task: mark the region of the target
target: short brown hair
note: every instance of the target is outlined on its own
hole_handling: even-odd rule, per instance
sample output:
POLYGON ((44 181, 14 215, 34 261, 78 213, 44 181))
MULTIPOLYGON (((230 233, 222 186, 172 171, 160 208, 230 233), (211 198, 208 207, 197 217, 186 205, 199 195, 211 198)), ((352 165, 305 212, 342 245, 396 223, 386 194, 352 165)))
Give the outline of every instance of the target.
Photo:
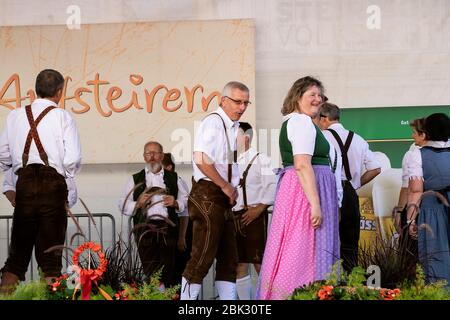
POLYGON ((425 127, 424 129, 425 123, 425 119, 427 118, 417 118, 419 119, 415 119, 410 122, 410 126, 417 131, 417 133, 421 134, 425 133, 425 127))
POLYGON ((315 86, 321 90, 322 96, 324 92, 324 87, 320 81, 310 76, 306 76, 295 81, 284 100, 282 109, 281 110, 282 115, 287 115, 295 111, 298 107, 298 101, 309 88, 315 86))

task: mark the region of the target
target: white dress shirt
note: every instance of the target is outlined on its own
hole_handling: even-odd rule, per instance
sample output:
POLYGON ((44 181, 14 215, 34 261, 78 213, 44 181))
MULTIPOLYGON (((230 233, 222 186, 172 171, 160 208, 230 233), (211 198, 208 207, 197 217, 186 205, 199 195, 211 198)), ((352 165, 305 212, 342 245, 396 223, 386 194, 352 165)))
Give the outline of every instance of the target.
MULTIPOLYGON (((375 155, 370 151, 368 143, 360 136, 355 133, 348 151, 348 156, 350 172, 352 176, 351 184, 355 190, 359 189, 361 186, 361 177, 366 170, 373 170, 381 167, 375 155)), ((344 144, 349 133, 340 123, 334 123, 328 128, 335 130, 344 144)), ((323 132, 329 142, 330 141, 337 150, 340 150, 339 146, 333 135, 328 130, 324 130, 323 132)), ((347 180, 344 169, 342 169, 342 176, 341 180, 347 180)))
MULTIPOLYGON (((228 159, 232 159, 232 153, 236 148, 236 142, 239 122, 233 121, 229 118, 220 106, 216 111, 224 121, 227 129, 228 138, 230 143, 231 153, 230 157, 227 157, 228 151, 227 141, 223 124, 219 117, 216 115, 207 116, 201 123, 196 134, 194 142, 194 152, 203 152, 212 160, 216 169, 222 178, 226 181, 228 181, 228 159)), ((239 171, 237 163, 232 163, 232 179, 231 184, 236 187, 239 183, 239 171)), ((210 180, 200 170, 193 161, 193 172, 195 181, 202 179, 210 180)))
MULTIPOLYGON (((119 202, 119 209, 122 213, 123 206, 124 207, 123 213, 128 216, 132 215, 136 205, 136 201, 133 201, 133 192, 130 192, 136 187, 132 176, 128 181, 124 190, 123 196, 119 202), (125 208, 124 206, 125 201, 125 208)), ((178 175, 178 180, 177 184, 178 188, 178 192, 176 201, 178 204, 178 208, 176 212, 180 216, 186 216, 187 203, 189 191, 185 182, 178 175)), ((162 168, 158 173, 153 173, 145 166, 146 188, 155 187, 166 188, 163 177, 164 177, 164 171, 162 168)), ((150 217, 156 214, 158 214, 168 218, 168 211, 162 202, 161 202, 149 208, 147 212, 147 217, 150 217)), ((151 203, 163 200, 164 195, 156 195, 151 198, 151 203)), ((163 218, 157 217, 153 219, 158 220, 163 218)))
MULTIPOLYGON (((48 113, 43 119, 37 127, 37 130, 42 144, 48 156, 49 165, 57 170, 58 173, 67 178, 73 178, 80 169, 81 165, 81 147, 75 121, 68 112, 60 108, 56 108, 48 113)), ((5 129, 0 137, 0 167, 5 171, 12 167, 15 173, 22 165, 22 156, 28 133, 30 129, 24 106, 11 111, 7 117, 5 129)), ((32 104, 32 110, 34 121, 43 110, 49 106, 58 106, 53 102, 46 99, 36 99, 32 104)), ((28 164, 37 163, 43 164, 33 138, 30 150, 28 164)))
MULTIPOLYGON (((287 135, 292 147, 293 155, 300 154, 305 154, 313 156, 315 147, 316 133, 316 129, 312 121, 311 117, 297 112, 293 112, 283 117, 283 121, 288 120, 287 127, 287 135)), ((339 207, 341 206, 343 195, 343 190, 341 182, 341 174, 342 162, 340 150, 335 148, 331 143, 328 136, 324 135, 330 146, 329 150, 329 154, 331 165, 334 165, 336 154, 337 156, 337 162, 336 169, 334 173, 336 182, 336 187, 339 203, 339 207)))
MULTIPOLYGON (((255 206, 259 204, 272 205, 274 201, 275 195, 277 178, 276 177, 271 166, 271 159, 263 153, 260 153, 253 162, 248 172, 246 180, 246 187, 247 203, 249 207, 255 206)), ((253 148, 251 148, 239 155, 238 160, 239 170, 241 178, 249 163, 258 152, 253 148)), ((236 205, 233 207, 233 211, 238 211, 244 208, 243 190, 241 186, 238 186, 238 196, 236 205)))
MULTIPOLYGON (((12 168, 11 168, 4 172, 3 191, 4 194, 7 191, 16 191, 16 186, 18 175, 14 174, 12 168)), ((66 184, 67 184, 68 194, 68 200, 67 198, 69 208, 71 208, 76 204, 78 197, 77 193, 77 189, 75 181, 75 178, 65 178, 66 184)))

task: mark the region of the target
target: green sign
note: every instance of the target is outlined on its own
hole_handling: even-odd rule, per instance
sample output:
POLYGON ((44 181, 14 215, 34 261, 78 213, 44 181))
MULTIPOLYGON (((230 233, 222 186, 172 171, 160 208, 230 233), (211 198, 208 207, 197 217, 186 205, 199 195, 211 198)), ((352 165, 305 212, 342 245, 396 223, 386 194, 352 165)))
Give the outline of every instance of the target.
POLYGON ((450 117, 450 106, 407 106, 403 107, 390 107, 368 108, 353 108, 341 109, 341 121, 345 128, 356 132, 368 141, 373 140, 379 141, 382 140, 388 140, 411 139, 411 127, 408 125, 411 120, 427 116, 433 113, 447 113, 450 117))
POLYGON ((341 121, 345 128, 356 132, 369 142, 370 149, 373 151, 380 151, 386 154, 390 160, 392 168, 400 168, 403 156, 413 142, 411 135, 413 131, 409 125, 410 121, 418 118, 425 117, 433 113, 447 113, 450 117, 450 106, 407 106, 403 107, 390 107, 368 108, 353 108, 341 109, 341 121))

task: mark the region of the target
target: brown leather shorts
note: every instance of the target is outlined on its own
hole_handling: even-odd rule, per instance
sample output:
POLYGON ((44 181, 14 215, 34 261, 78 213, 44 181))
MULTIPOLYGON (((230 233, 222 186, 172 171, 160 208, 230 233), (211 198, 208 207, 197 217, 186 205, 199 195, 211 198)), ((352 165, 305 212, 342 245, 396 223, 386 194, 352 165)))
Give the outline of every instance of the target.
POLYGON ((238 259, 239 263, 248 263, 261 264, 265 247, 267 234, 268 213, 267 210, 263 211, 259 217, 246 226, 241 222, 242 216, 246 211, 247 210, 234 211, 235 217, 236 236, 238 253, 238 259))

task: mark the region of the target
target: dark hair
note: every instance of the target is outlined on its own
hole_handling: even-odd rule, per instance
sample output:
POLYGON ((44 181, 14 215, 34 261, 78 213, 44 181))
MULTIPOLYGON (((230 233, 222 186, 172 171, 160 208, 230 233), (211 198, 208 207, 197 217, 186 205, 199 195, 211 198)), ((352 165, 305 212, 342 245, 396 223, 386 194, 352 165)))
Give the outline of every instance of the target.
POLYGON ((172 170, 175 171, 175 164, 173 160, 172 154, 170 153, 164 153, 164 156, 162 162, 163 167, 168 167, 166 166, 172 165, 172 170))
POLYGON ((64 79, 62 75, 58 71, 51 69, 45 69, 39 73, 36 79, 35 89, 38 97, 45 98, 51 98, 55 96, 59 90, 63 88, 64 84, 64 79))
POLYGON ((320 106, 320 115, 321 117, 325 116, 331 121, 341 120, 340 119, 340 110, 338 106, 334 104, 326 102, 320 106))
POLYGON ((425 133, 424 127, 426 118, 417 118, 419 119, 415 119, 410 122, 410 126, 416 131, 417 131, 417 133, 421 134, 425 133))
POLYGON ((282 115, 287 115, 297 110, 298 106, 298 102, 303 95, 311 86, 317 86, 321 90, 322 98, 324 93, 324 87, 320 81, 310 76, 306 76, 295 81, 284 100, 282 109, 281 110, 282 115))
POLYGON ((428 141, 448 141, 450 137, 450 118, 444 113, 435 113, 425 118, 424 130, 428 141))
POLYGON ((251 141, 253 137, 253 129, 251 125, 247 122, 239 122, 239 128, 243 130, 245 134, 249 136, 251 141))

